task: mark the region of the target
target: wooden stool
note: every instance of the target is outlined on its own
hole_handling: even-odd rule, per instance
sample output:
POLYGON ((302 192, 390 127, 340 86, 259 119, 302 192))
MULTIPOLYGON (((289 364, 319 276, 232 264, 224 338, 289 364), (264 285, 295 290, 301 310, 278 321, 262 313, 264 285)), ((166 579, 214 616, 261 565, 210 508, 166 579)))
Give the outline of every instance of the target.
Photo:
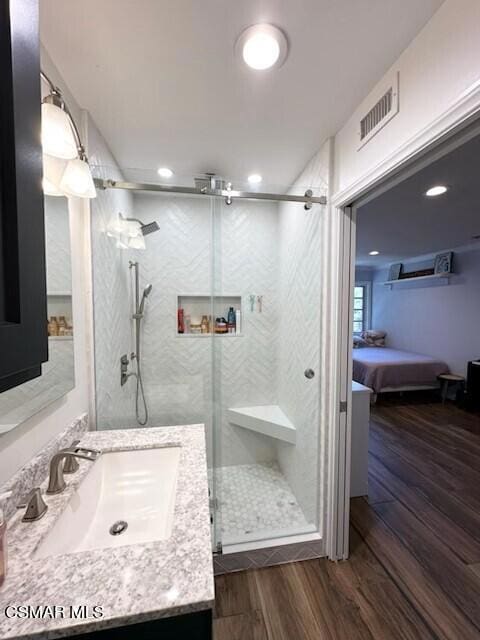
POLYGON ((445 403, 448 394, 449 386, 452 383, 459 387, 463 387, 465 381, 465 377, 460 375, 454 374, 441 374, 436 377, 440 381, 441 387, 441 391, 442 403, 445 403))

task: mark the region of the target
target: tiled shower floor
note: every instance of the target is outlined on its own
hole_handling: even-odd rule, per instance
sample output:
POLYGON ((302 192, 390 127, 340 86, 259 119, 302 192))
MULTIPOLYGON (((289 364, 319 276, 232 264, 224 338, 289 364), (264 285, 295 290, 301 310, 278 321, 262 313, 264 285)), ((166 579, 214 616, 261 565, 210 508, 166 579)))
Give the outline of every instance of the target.
POLYGON ((308 523, 291 489, 276 463, 262 464, 240 465, 220 467, 215 470, 216 487, 215 492, 218 502, 217 515, 224 543, 228 541, 240 541, 250 534, 307 528, 308 523))

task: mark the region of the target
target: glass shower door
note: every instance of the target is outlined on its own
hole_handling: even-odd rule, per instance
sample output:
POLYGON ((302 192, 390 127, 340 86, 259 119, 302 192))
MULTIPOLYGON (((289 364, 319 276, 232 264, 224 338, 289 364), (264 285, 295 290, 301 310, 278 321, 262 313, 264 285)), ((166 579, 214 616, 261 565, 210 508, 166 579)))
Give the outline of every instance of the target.
MULTIPOLYGON (((149 415, 146 427, 205 423, 212 521, 213 548, 233 549, 245 543, 286 541, 294 535, 320 535, 321 505, 319 466, 320 306, 321 205, 306 211, 301 203, 234 198, 228 206, 224 197, 154 192, 126 192, 106 189, 92 203, 92 250, 93 258, 97 429, 142 427, 136 418, 136 388, 134 375, 120 384, 120 368, 123 355, 130 361, 128 372, 133 372, 135 344, 134 292, 129 263, 138 262, 139 292, 148 291, 142 315, 140 345, 143 384, 149 415), (119 212, 146 225, 155 221, 160 229, 146 236, 144 249, 128 246, 111 234, 119 212)), ((104 177, 115 175, 112 169, 105 168, 104 177)))
POLYGON ((294 535, 308 534, 319 535, 319 408, 320 316, 320 229, 322 208, 316 204, 308 211, 299 203, 234 199, 230 205, 219 199, 213 211, 213 293, 216 321, 222 332, 215 335, 213 347, 213 388, 219 392, 214 404, 215 476, 218 526, 223 549, 240 550, 245 543, 272 541, 273 545, 294 535))

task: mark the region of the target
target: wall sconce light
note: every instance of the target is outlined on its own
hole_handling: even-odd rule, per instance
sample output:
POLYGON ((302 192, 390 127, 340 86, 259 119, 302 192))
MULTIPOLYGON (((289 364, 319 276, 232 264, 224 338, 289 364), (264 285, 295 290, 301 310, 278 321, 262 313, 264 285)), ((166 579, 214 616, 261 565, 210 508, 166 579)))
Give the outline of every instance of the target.
POLYGON ((43 182, 44 194, 58 196, 75 196, 83 198, 96 198, 96 192, 91 172, 77 126, 59 90, 42 70, 41 77, 49 86, 49 93, 42 101, 42 139, 44 175, 43 182))

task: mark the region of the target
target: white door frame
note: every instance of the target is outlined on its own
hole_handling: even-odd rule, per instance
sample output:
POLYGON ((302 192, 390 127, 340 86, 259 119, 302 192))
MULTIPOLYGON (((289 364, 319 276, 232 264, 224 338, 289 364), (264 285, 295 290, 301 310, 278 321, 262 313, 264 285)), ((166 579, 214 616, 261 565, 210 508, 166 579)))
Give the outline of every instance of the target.
POLYGON ((353 306, 352 296, 355 273, 355 204, 370 191, 388 179, 394 179, 396 173, 407 168, 413 162, 418 163, 422 156, 476 120, 480 111, 480 79, 456 99, 442 115, 434 120, 346 189, 334 195, 328 208, 325 233, 329 250, 325 251, 324 266, 326 275, 324 279, 325 293, 324 297, 326 310, 324 314, 325 365, 322 416, 328 432, 328 443, 326 521, 326 553, 330 560, 347 559, 349 546, 351 413, 352 333, 351 310, 353 306))

